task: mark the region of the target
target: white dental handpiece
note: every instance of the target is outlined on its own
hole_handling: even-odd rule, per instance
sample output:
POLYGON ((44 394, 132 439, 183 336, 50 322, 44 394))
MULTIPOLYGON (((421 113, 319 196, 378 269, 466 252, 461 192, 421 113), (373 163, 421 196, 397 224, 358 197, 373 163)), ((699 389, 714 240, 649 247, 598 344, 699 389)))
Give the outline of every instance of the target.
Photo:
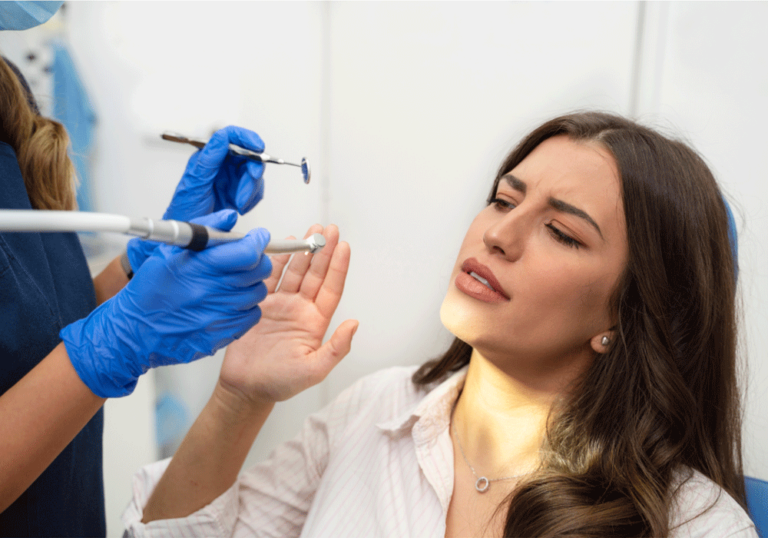
MULTIPOLYGON (((122 233, 197 251, 219 244, 244 238, 244 234, 237 232, 228 232, 197 224, 172 220, 155 220, 147 218, 137 219, 119 215, 87 212, 44 210, 0 210, 0 231, 15 232, 82 232, 86 231, 122 233)), ((278 254, 300 252, 314 253, 325 247, 325 238, 320 234, 314 234, 307 239, 297 240, 270 241, 264 252, 268 254, 278 254)))

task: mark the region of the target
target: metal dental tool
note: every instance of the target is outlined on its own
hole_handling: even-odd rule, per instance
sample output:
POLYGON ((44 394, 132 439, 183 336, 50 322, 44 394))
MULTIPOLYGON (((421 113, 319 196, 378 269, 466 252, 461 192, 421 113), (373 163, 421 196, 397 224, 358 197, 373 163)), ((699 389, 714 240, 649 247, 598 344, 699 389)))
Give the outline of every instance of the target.
MULTIPOLYGON (((292 163, 269 155, 265 153, 258 153, 241 147, 234 144, 229 144, 230 153, 237 155, 246 157, 256 161, 267 163, 282 164, 298 167, 301 169, 305 185, 309 183, 311 178, 311 168, 306 158, 302 158, 301 164, 292 163)), ((174 142, 189 144, 201 149, 205 146, 206 141, 198 139, 192 139, 176 133, 165 132, 161 136, 162 139, 174 142)))
MULTIPOLYGON (((196 251, 227 242, 235 241, 244 237, 242 233, 221 231, 211 227, 174 220, 156 220, 145 218, 136 219, 114 214, 47 210, 0 210, 0 231, 15 232, 77 232, 86 231, 123 233, 196 251)), ((307 239, 295 240, 270 241, 264 252, 268 254, 279 254, 299 252, 315 253, 325 246, 325 238, 320 234, 314 234, 307 239)))

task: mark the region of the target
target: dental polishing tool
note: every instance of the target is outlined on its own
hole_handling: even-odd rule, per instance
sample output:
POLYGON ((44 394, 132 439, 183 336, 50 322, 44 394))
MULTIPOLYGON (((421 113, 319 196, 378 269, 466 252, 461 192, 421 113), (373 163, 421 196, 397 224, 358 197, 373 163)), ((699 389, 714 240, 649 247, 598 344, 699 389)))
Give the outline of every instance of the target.
MULTIPOLYGON (((173 220, 155 220, 147 218, 134 218, 113 214, 49 210, 0 210, 0 231, 15 232, 117 232, 139 237, 148 240, 177 246, 195 251, 200 251, 208 247, 241 239, 245 235, 238 232, 228 232, 197 224, 173 220)), ((320 234, 314 234, 307 239, 299 240, 270 241, 264 252, 268 254, 280 254, 300 252, 313 253, 325 247, 325 238, 320 234)))
MULTIPOLYGON (((293 166, 301 169, 303 179, 305 184, 309 184, 311 177, 311 168, 306 158, 302 158, 300 164, 289 162, 279 158, 263 153, 258 153, 230 143, 229 150, 231 154, 242 156, 259 162, 293 166)), ((189 144, 200 149, 207 145, 205 140, 190 138, 184 136, 176 133, 166 132, 161 135, 162 139, 174 142, 189 144)))

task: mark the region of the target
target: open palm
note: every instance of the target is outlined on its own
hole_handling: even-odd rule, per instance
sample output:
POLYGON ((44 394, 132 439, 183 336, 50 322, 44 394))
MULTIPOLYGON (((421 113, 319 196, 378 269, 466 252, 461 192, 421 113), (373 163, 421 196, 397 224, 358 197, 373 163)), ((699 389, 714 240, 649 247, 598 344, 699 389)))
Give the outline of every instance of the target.
POLYGON ((220 376, 220 384, 225 388, 250 401, 282 401, 322 381, 336 364, 349 352, 352 337, 357 328, 357 321, 348 320, 341 324, 324 345, 323 339, 342 294, 350 259, 349 244, 339 241, 338 229, 332 224, 324 230, 317 224, 308 231, 307 236, 322 232, 326 239, 326 246, 316 255, 297 254, 291 260, 289 255, 272 257, 273 274, 265 281, 269 294, 261 304, 262 316, 260 321, 239 339, 228 346, 220 376))

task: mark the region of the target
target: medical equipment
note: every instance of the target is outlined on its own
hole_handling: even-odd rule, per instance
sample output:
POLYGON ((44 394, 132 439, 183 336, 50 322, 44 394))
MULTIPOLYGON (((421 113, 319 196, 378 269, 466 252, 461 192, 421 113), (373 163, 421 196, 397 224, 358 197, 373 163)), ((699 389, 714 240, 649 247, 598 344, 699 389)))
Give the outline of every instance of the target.
MULTIPOLYGON (((15 232, 81 232, 85 231, 122 233, 197 251, 203 250, 207 247, 238 240, 244 237, 242 233, 221 231, 211 227, 174 220, 155 220, 147 218, 130 218, 122 215, 68 211, 40 210, 0 210, 0 231, 15 232)), ((314 234, 308 238, 301 240, 270 241, 264 252, 268 254, 279 254, 299 252, 315 253, 325 246, 325 238, 320 234, 314 234)))
POLYGON ((0 3, 0 30, 24 30, 38 26, 48 21, 64 3, 63 1, 4 1, 0 3))
MULTIPOLYGON (((311 178, 311 168, 306 158, 302 158, 301 164, 292 163, 269 155, 265 153, 257 153, 233 144, 229 144, 230 153, 248 158, 259 162, 290 165, 301 168, 302 173, 305 185, 309 183, 311 178)), ((201 149, 205 146, 206 141, 202 140, 189 138, 179 134, 167 132, 161 135, 162 139, 174 142, 185 143, 201 149)))

